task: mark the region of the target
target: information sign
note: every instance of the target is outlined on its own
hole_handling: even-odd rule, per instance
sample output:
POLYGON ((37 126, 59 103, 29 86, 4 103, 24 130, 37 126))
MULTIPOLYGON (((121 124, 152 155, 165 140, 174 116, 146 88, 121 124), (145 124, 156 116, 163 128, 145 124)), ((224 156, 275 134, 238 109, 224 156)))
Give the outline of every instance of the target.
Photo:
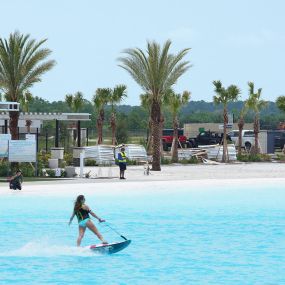
POLYGON ((12 162, 36 162, 36 141, 34 140, 10 140, 9 143, 9 161, 12 162))

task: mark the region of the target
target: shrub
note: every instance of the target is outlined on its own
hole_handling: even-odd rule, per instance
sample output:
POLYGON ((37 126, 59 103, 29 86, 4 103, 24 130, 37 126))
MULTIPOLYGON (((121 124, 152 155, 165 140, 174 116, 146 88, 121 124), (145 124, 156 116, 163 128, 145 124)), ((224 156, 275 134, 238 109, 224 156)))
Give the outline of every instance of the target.
POLYGON ((73 157, 72 153, 64 153, 64 160, 68 166, 73 164, 73 157))
POLYGON ((181 164, 188 164, 188 160, 187 159, 183 159, 179 161, 181 164))
POLYGON ((248 155, 240 154, 241 155, 237 155, 237 160, 243 162, 248 162, 248 155))
MULTIPOLYGON (((46 172, 48 176, 53 178, 56 177, 56 171, 53 169, 47 169, 46 172)), ((66 177, 66 171, 64 169, 60 169, 61 174, 60 177, 66 177)))
POLYGON ((199 162, 199 161, 196 156, 194 156, 192 157, 188 160, 189 165, 190 164, 198 164, 199 162))
POLYGON ((97 164, 96 165, 96 160, 92 159, 85 159, 85 164, 84 162, 85 166, 96 166, 97 164))
POLYGON ((0 164, 0 176, 5 177, 9 175, 10 175, 10 169, 9 162, 7 160, 3 160, 0 164))
POLYGON ((47 168, 48 166, 48 161, 51 157, 51 154, 50 153, 40 152, 42 153, 38 153, 38 164, 42 164, 40 165, 44 168, 47 168))
POLYGON ((280 161, 285 161, 285 155, 283 154, 277 154, 277 155, 276 159, 280 161))
POLYGON ((138 165, 138 162, 134 160, 129 160, 127 157, 127 165, 138 165))
POLYGON ((68 165, 67 164, 65 160, 59 160, 59 168, 64 168, 68 165))
POLYGON ((244 162, 260 162, 271 161, 271 156, 267 154, 240 154, 242 155, 237 155, 237 160, 244 162))
POLYGON ((265 162, 266 161, 271 161, 272 159, 270 155, 266 154, 260 154, 261 160, 265 162))
POLYGON ((35 167, 30 163, 21 163, 19 166, 19 167, 21 170, 24 177, 34 177, 35 175, 35 167))
POLYGON ((166 158, 162 158, 161 160, 161 164, 164 165, 172 164, 171 163, 171 159, 166 158))

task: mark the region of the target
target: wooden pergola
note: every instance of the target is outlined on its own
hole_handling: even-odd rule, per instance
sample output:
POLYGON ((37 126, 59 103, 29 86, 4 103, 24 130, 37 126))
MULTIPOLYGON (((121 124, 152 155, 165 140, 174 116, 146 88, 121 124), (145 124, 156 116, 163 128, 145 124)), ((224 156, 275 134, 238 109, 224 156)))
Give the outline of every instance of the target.
MULTIPOLYGON (((23 112, 19 112, 19 120, 26 120, 24 121, 31 120, 48 121, 55 120, 56 124, 55 141, 55 147, 59 147, 59 121, 77 121, 77 146, 81 148, 81 121, 90 121, 91 114, 87 113, 41 113, 23 112)), ((13 109, 4 109, 3 103, 13 103, 13 106, 16 104, 12 102, 0 102, 0 126, 4 127, 4 133, 6 134, 8 133, 9 115, 9 111, 19 111, 19 104, 17 108, 13 107, 13 109), (1 112, 1 110, 5 110, 5 112, 1 112)))

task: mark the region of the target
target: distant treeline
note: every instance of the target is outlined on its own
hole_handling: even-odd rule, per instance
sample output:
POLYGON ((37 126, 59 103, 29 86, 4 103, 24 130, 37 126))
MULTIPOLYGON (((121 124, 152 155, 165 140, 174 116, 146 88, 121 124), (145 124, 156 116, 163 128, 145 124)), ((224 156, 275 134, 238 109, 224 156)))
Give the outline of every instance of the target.
MULTIPOLYGON (((222 113, 222 106, 216 106, 213 102, 197 101, 191 101, 188 105, 182 108, 179 117, 181 128, 184 123, 204 123, 208 122, 221 123, 223 122, 222 113)), ((148 124, 148 113, 144 108, 140 106, 121 105, 116 107, 118 121, 128 130, 142 129, 146 129, 148 124)), ((275 129, 280 122, 285 121, 285 114, 279 110, 274 102, 269 102, 268 107, 263 110, 260 115, 261 129, 275 129)), ((50 102, 44 99, 37 97, 35 97, 33 101, 29 104, 29 112, 58 112, 62 113, 67 112, 72 112, 68 106, 64 101, 56 101, 50 102)), ((86 100, 80 112, 91 113, 91 121, 83 123, 83 127, 96 128, 96 119, 97 115, 95 110, 90 101, 86 100)), ((239 102, 230 103, 228 107, 230 113, 234 114, 234 121, 238 120, 239 113, 243 105, 243 101, 237 101, 239 102)), ((167 109, 164 109, 165 122, 164 124, 165 128, 172 128, 172 119, 167 109)), ((105 124, 107 129, 110 116, 110 107, 107 105, 105 115, 105 124)), ((253 113, 249 112, 245 117, 245 121, 249 123, 253 121, 253 113)))

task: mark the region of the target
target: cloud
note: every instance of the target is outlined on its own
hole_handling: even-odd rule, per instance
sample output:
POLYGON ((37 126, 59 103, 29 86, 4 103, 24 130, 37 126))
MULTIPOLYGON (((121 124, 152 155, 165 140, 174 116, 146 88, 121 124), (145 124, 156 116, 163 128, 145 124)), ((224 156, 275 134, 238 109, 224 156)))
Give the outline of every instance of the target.
POLYGON ((264 29, 254 33, 234 34, 229 36, 223 40, 222 41, 224 44, 233 45, 237 47, 258 47, 266 45, 277 44, 284 44, 285 42, 285 38, 283 34, 279 34, 279 33, 268 29, 264 29))

